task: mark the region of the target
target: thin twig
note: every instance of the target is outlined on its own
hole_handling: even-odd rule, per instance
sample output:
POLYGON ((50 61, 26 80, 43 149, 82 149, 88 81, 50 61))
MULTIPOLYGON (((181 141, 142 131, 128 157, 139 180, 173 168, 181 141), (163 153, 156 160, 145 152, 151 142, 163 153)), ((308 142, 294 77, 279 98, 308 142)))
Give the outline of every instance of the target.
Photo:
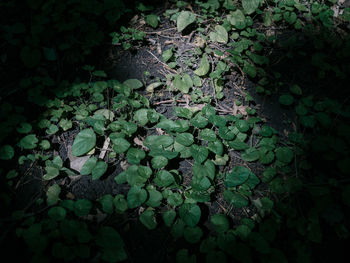
POLYGON ((166 100, 164 101, 157 102, 152 104, 155 105, 157 105, 169 103, 176 102, 182 103, 186 103, 186 101, 184 100, 166 100))
POLYGON ((160 63, 170 71, 176 74, 177 74, 177 71, 174 70, 170 68, 167 64, 163 62, 151 52, 147 50, 148 53, 150 54, 160 63))

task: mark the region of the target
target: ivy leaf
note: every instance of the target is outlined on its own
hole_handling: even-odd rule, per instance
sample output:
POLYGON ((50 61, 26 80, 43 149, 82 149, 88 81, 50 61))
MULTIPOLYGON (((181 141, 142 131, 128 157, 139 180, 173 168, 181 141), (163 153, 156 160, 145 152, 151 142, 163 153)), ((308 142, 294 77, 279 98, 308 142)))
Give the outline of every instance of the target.
POLYGON ((226 176, 225 183, 227 187, 234 187, 240 185, 242 185, 248 178, 251 172, 248 168, 241 166, 236 166, 232 169, 231 173, 226 174, 226 176))
POLYGON ((196 145, 192 145, 190 149, 191 153, 191 154, 196 162, 201 163, 203 163, 207 158, 209 153, 206 147, 196 145))
POLYGON ((0 148, 0 160, 9 160, 13 158, 14 156, 14 150, 12 146, 9 145, 5 145, 0 148))
POLYGON ((198 113, 195 117, 190 120, 190 123, 194 126, 201 129, 206 127, 208 123, 208 119, 204 117, 203 117, 201 113, 198 113))
POLYGON ((228 142, 229 146, 235 150, 244 150, 249 148, 249 146, 244 142, 238 139, 237 139, 233 141, 230 141, 228 142))
POLYGON ((122 138, 117 138, 113 140, 112 139, 113 145, 114 143, 113 149, 115 152, 119 154, 124 152, 128 150, 129 149, 131 145, 126 139, 122 138))
POLYGON ((93 169, 96 165, 98 159, 95 157, 90 157, 83 165, 81 171, 80 170, 81 175, 89 175, 92 171, 93 169))
POLYGON ((206 54, 205 53, 200 61, 199 67, 194 71, 195 74, 199 76, 204 76, 209 72, 210 66, 208 59, 206 54))
POLYGON ((159 17, 157 15, 151 14, 149 15, 147 15, 146 18, 146 23, 150 25, 151 27, 156 28, 158 27, 159 20, 158 22, 159 17))
POLYGON ((74 213, 78 216, 85 216, 89 214, 92 207, 92 203, 89 200, 85 199, 80 199, 76 201, 74 205, 74 213))
POLYGON ((225 215, 223 214, 216 214, 211 217, 210 221, 213 225, 217 233, 221 233, 226 232, 229 228, 229 221, 225 215))
POLYGON ((21 139, 18 145, 24 149, 33 149, 37 146, 38 140, 35 134, 30 134, 21 139))
POLYGON ((210 37, 211 41, 216 42, 222 43, 226 44, 228 41, 228 33, 226 29, 222 26, 220 25, 216 25, 215 28, 215 32, 212 32, 210 33, 210 37))
POLYGON ((175 182, 175 180, 172 174, 169 172, 165 170, 162 170, 157 173, 155 178, 154 181, 157 186, 162 187, 166 187, 170 185, 175 182))
POLYGON ((142 82, 137 79, 129 79, 125 81, 124 80, 123 84, 132 89, 139 89, 143 86, 142 82))
POLYGON ((147 197, 147 191, 138 186, 132 186, 129 191, 127 195, 127 200, 129 208, 135 208, 140 206, 146 201, 147 197))
POLYGON ((153 189, 149 189, 151 190, 148 190, 149 198, 145 204, 151 207, 156 207, 160 206, 162 198, 163 198, 162 194, 158 191, 153 189))
POLYGON ((198 243, 203 235, 203 232, 200 227, 196 226, 194 227, 185 227, 184 230, 184 237, 186 241, 192 244, 198 243))
POLYGON ((32 125, 28 124, 30 123, 23 122, 19 124, 21 125, 20 126, 16 128, 17 132, 24 134, 31 132, 32 128, 32 125))
POLYGON ((168 159, 163 156, 156 156, 152 158, 151 163, 153 168, 155 169, 159 169, 165 167, 168 163, 168 159))
POLYGON ((58 176, 59 174, 59 169, 55 168, 57 167, 48 166, 46 168, 45 166, 46 173, 43 177, 43 180, 50 180, 58 176))
POLYGON ((61 119, 59 123, 60 127, 65 131, 66 131, 72 128, 72 121, 67 119, 61 119))
POLYGON ((180 193, 174 193, 170 194, 167 198, 167 200, 168 204, 175 207, 181 205, 183 203, 183 199, 180 193))
POLYGON ((189 146, 193 144, 194 140, 194 138, 192 134, 190 133, 181 133, 177 135, 175 141, 180 144, 184 146, 189 146))
POLYGON ((197 163, 197 162, 193 164, 192 171, 194 176, 202 176, 210 178, 212 180, 214 180, 215 176, 215 166, 212 161, 208 160, 204 163, 204 165, 197 163))
POLYGON ((244 153, 241 154, 241 157, 244 161, 251 162, 255 161, 259 159, 260 155, 259 151, 256 148, 252 147, 247 149, 246 149, 244 153))
POLYGON ((196 18, 194 14, 188 11, 182 11, 177 18, 177 28, 178 32, 182 32, 186 27, 194 22, 195 22, 196 18))
POLYGON ((277 160, 283 163, 287 164, 291 162, 294 156, 294 154, 292 150, 288 147, 280 147, 275 150, 277 160))
POLYGON ((150 135, 149 137, 148 135, 143 143, 146 147, 153 149, 158 148, 165 148, 173 144, 173 140, 174 141, 172 137, 168 135, 150 135))
POLYGON ((236 208, 241 208, 247 206, 249 202, 247 198, 242 195, 237 193, 233 193, 232 191, 226 190, 225 190, 223 194, 224 198, 229 204, 233 204, 236 208))
POLYGON ((192 119, 191 118, 193 114, 193 112, 189 109, 181 107, 174 107, 174 114, 179 117, 188 119, 192 119))
POLYGON ((79 132, 75 139, 74 140, 72 148, 72 155, 75 156, 80 156, 85 154, 95 147, 96 141, 96 136, 94 132, 90 127, 89 129, 85 129, 79 132))
POLYGON ((221 156, 223 153, 223 143, 222 145, 221 141, 217 140, 213 142, 209 142, 208 145, 208 149, 217 155, 221 156))
POLYGON ((92 179, 94 180, 98 179, 106 172, 108 167, 107 163, 106 163, 103 161, 98 161, 92 170, 92 179))
POLYGON ((200 134, 200 138, 203 140, 210 142, 212 142, 216 140, 216 135, 214 131, 210 129, 203 129, 200 134))
POLYGON ((173 48, 170 48, 166 50, 162 53, 162 58, 164 62, 165 62, 169 61, 172 57, 173 55, 173 48))
POLYGON ((193 189, 196 191, 204 191, 209 189, 211 185, 211 183, 208 178, 202 175, 194 175, 192 178, 191 184, 193 189))
POLYGON ((157 225, 157 224, 154 211, 149 209, 146 209, 139 217, 140 221, 144 226, 150 230, 155 229, 157 225))
POLYGON ((124 212, 128 209, 128 205, 126 200, 125 200, 124 196, 125 195, 119 194, 115 196, 113 202, 114 205, 117 213, 122 214, 124 212))
POLYGON ((47 205, 49 206, 57 204, 58 201, 60 200, 59 195, 61 191, 61 189, 59 185, 57 184, 53 184, 53 185, 49 187, 46 193, 47 199, 47 205))
POLYGON ((60 207, 54 207, 50 208, 48 212, 48 216, 52 219, 57 221, 61 221, 65 218, 66 214, 66 210, 64 208, 60 207))
POLYGON ((198 205, 194 204, 186 203, 180 207, 179 212, 180 218, 185 222, 187 226, 192 227, 196 226, 200 219, 201 215, 201 211, 198 205))
POLYGON ((242 6, 246 14, 249 14, 247 15, 254 13, 257 8, 258 8, 260 3, 261 3, 261 0, 242 0, 242 6))
POLYGON ((235 11, 230 13, 227 17, 228 21, 232 24, 231 25, 238 29, 242 29, 246 27, 246 19, 242 11, 238 9, 235 11))
POLYGON ((170 210, 166 211, 166 212, 162 214, 162 217, 164 222, 167 227, 171 227, 171 225, 172 225, 174 221, 176 216, 176 212, 173 210, 170 210))
POLYGON ((136 148, 130 148, 127 152, 126 156, 129 163, 132 164, 139 164, 141 160, 145 158, 146 156, 145 152, 143 150, 136 148))
POLYGON ((249 129, 249 125, 247 121, 243 120, 239 120, 236 122, 236 126, 239 131, 243 133, 247 132, 249 129))
POLYGON ((102 206, 102 211, 108 214, 112 214, 114 211, 114 205, 113 203, 114 199, 111 194, 106 194, 98 199, 99 202, 102 206))
POLYGON ((281 95, 279 98, 280 105, 281 104, 287 106, 292 105, 294 101, 294 100, 293 96, 292 96, 288 94, 284 95, 281 95))
POLYGON ((127 255, 124 249, 124 243, 121 237, 117 231, 113 228, 108 226, 104 226, 100 228, 95 241, 97 246, 101 247, 102 253, 102 257, 101 255, 102 260, 109 262, 119 262, 123 261, 127 259, 127 255))
POLYGON ((135 112, 134 115, 133 119, 138 122, 141 126, 145 126, 148 122, 148 109, 143 109, 145 108, 141 109, 140 109, 135 112))

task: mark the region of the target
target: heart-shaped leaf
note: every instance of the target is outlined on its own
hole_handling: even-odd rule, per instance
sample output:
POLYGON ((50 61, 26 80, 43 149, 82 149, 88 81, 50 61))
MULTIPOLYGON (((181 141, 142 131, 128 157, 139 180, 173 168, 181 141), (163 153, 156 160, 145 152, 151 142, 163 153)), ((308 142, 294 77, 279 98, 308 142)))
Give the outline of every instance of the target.
POLYGON ((14 150, 12 146, 8 145, 5 145, 0 148, 0 160, 9 160, 13 158, 14 154, 14 150))
POLYGON ((196 18, 194 14, 188 11, 182 11, 177 18, 177 28, 178 32, 182 32, 186 27, 194 22, 195 22, 196 18))
POLYGON ((259 7, 259 4, 263 1, 259 0, 242 0, 242 6, 246 14, 249 14, 247 15, 254 13, 257 8, 259 7))
POLYGON ((131 187, 128 193, 127 198, 129 208, 134 208, 138 207, 144 203, 146 201, 147 197, 147 191, 138 186, 135 186, 131 187))
POLYGON ((95 147, 96 143, 96 136, 93 130, 89 128, 90 129, 85 129, 79 132, 77 136, 75 137, 72 148, 72 155, 75 156, 79 156, 83 155, 87 153, 95 147))
POLYGON ((92 170, 92 179, 94 180, 98 179, 106 172, 108 167, 107 163, 106 163, 103 161, 98 161, 92 170))
POLYGON ((227 174, 226 175, 225 183, 227 187, 232 187, 240 185, 244 183, 248 178, 251 172, 248 168, 241 166, 235 166, 231 172, 227 174))
POLYGON ((210 33, 210 37, 211 41, 216 42, 222 43, 226 44, 228 41, 228 33, 226 29, 222 26, 220 25, 216 25, 215 27, 215 31, 210 33))
POLYGON ((89 175, 92 171, 93 169, 96 165, 98 159, 96 157, 92 157, 88 159, 83 165, 80 172, 83 175, 89 175))
POLYGON ((157 225, 157 224, 154 211, 149 209, 146 209, 139 217, 140 221, 144 226, 150 230, 155 229, 157 225))
POLYGON ((191 153, 195 161, 199 163, 203 163, 207 158, 209 153, 207 148, 203 146, 193 145, 192 144, 191 149, 190 147, 191 153))
POLYGON ((208 58, 206 54, 204 54, 200 61, 199 67, 194 71, 195 74, 199 76, 204 76, 209 72, 210 66, 208 58))
POLYGON ((180 217, 188 226, 192 227, 196 226, 200 219, 201 215, 201 211, 198 205, 194 204, 186 203, 180 207, 179 212, 180 217))

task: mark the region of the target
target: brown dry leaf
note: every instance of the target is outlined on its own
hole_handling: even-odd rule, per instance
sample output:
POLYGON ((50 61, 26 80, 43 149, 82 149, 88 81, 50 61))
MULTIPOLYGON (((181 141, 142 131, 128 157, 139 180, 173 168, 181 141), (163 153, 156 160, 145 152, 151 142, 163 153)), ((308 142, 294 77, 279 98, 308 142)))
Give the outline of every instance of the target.
POLYGON ((136 24, 138 19, 140 18, 138 17, 140 16, 136 15, 130 20, 130 23, 131 25, 136 24))
POLYGON ((100 153, 99 158, 103 160, 105 156, 110 142, 110 138, 108 137, 107 137, 104 143, 100 153))
POLYGON ((67 198, 73 200, 75 199, 75 195, 73 193, 69 192, 66 194, 66 196, 67 198))
POLYGON ((161 44, 159 43, 157 43, 157 52, 160 56, 162 53, 161 44))
POLYGON ((289 131, 288 131, 285 129, 284 128, 283 132, 286 137, 288 137, 289 131))
POLYGON ((189 104, 190 99, 191 101, 191 96, 187 94, 184 94, 183 97, 186 103, 186 106, 190 105, 189 104))
POLYGON ((120 165, 121 167, 124 171, 127 170, 127 169, 129 166, 128 162, 125 160, 124 160, 120 162, 120 165))
POLYGON ((156 128, 156 132, 160 135, 164 135, 166 133, 160 128, 156 128))
POLYGON ((164 45, 175 44, 175 41, 171 40, 166 40, 164 43, 164 45))
POLYGON ((149 149, 147 147, 143 145, 143 141, 145 139, 141 138, 142 140, 141 140, 137 137, 135 137, 134 140, 133 140, 136 145, 141 146, 142 149, 147 151, 149 149))

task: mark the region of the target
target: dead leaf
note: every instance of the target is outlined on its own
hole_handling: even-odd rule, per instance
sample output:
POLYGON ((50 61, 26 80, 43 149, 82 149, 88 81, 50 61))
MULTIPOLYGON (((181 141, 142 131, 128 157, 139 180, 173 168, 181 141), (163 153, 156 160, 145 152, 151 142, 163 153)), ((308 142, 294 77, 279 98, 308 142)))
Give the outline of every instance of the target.
POLYGON ((129 168, 129 163, 125 160, 124 160, 120 162, 120 165, 121 167, 124 171, 127 170, 128 166, 129 168))
POLYGON ((133 140, 136 145, 141 146, 142 149, 148 151, 148 148, 147 147, 143 145, 143 140, 141 140, 137 137, 135 137, 134 140, 133 140))
POLYGON ((159 43, 157 43, 157 52, 160 56, 162 53, 161 44, 159 43))
POLYGON ((75 199, 75 195, 73 193, 69 192, 66 194, 66 196, 67 198, 73 200, 75 199))
POLYGON ((164 135, 166 133, 160 128, 156 128, 156 132, 160 135, 164 135))
POLYGON ((80 172, 82 168, 82 167, 85 163, 90 157, 91 156, 85 156, 81 157, 78 157, 72 161, 70 163, 70 168, 74 170, 80 172))
POLYGON ((110 142, 110 138, 108 137, 107 137, 104 143, 100 153, 99 158, 103 160, 105 156, 110 142))

